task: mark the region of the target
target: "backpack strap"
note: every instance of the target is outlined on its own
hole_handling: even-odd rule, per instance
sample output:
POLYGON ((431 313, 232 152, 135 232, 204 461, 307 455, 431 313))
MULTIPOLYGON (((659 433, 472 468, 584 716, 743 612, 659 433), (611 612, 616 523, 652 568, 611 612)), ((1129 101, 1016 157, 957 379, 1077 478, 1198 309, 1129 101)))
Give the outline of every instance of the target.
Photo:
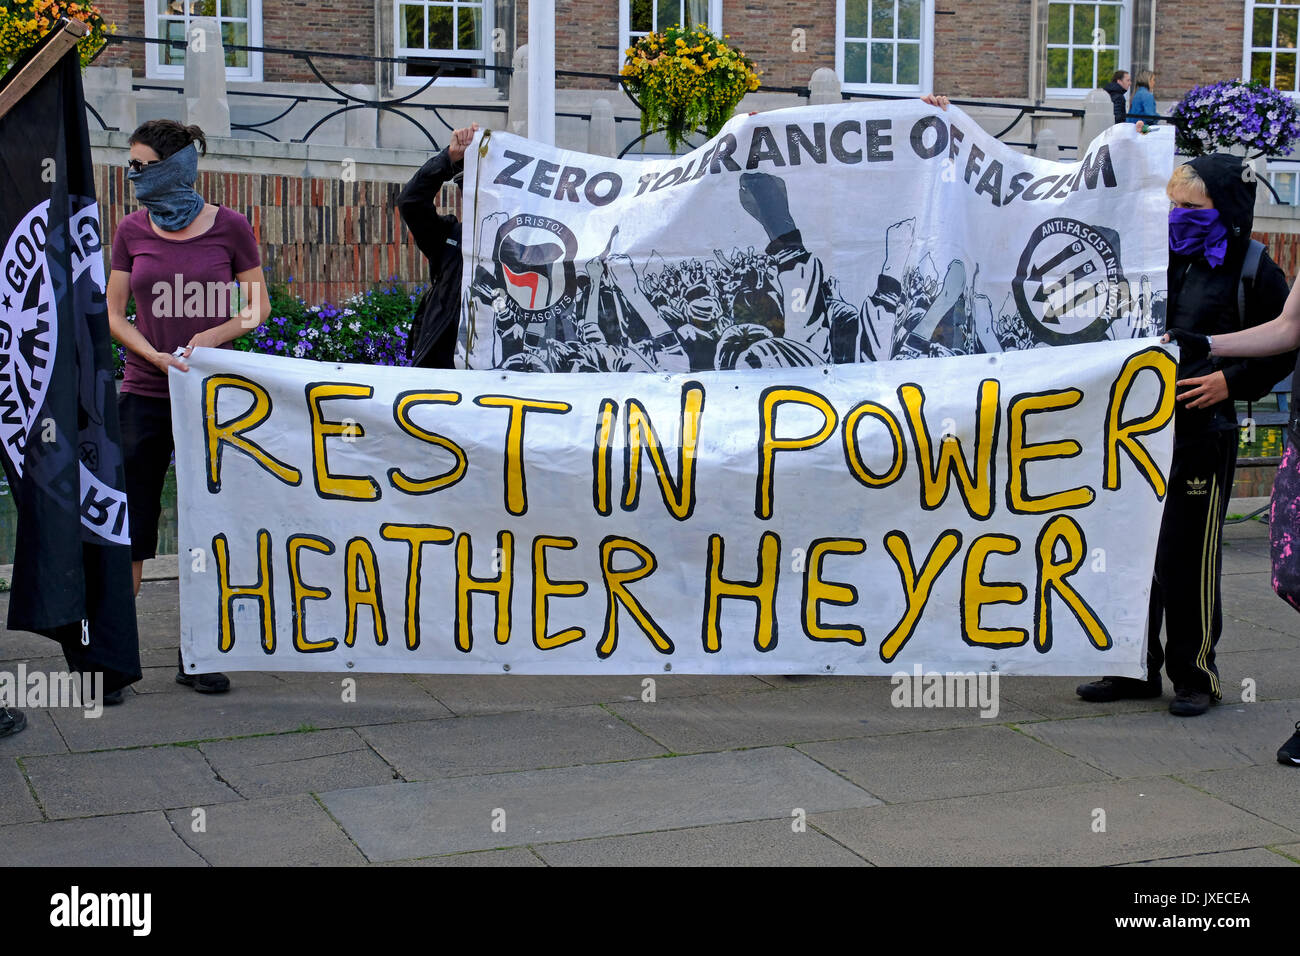
POLYGON ((1254 285, 1265 248, 1263 244, 1257 240, 1250 239, 1243 261, 1238 290, 1238 300, 1239 326, 1244 328, 1246 321, 1246 282, 1254 285))

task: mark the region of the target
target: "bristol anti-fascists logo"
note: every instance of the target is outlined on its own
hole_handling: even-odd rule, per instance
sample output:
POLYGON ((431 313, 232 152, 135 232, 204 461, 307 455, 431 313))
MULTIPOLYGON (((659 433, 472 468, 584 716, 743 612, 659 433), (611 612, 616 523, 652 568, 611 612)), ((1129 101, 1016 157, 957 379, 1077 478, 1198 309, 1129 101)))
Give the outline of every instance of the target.
POLYGON ((1045 221, 1036 227, 1019 261, 1013 289, 1019 311, 1034 336, 1046 344, 1060 345, 1104 340, 1121 304, 1123 280, 1120 270, 1119 239, 1114 230, 1092 226, 1077 220, 1059 217, 1045 221))
POLYGON ((520 214, 507 219, 498 229, 494 249, 497 285, 504 293, 503 308, 528 324, 545 322, 573 308, 577 286, 574 262, 577 252, 576 235, 562 223, 544 216, 520 214))
POLYGON ((43 405, 53 369, 58 327, 54 307, 54 291, 46 265, 47 224, 49 200, 32 208, 8 237, 0 261, 0 444, 18 474, 22 475, 26 444, 34 426, 36 413, 43 405))

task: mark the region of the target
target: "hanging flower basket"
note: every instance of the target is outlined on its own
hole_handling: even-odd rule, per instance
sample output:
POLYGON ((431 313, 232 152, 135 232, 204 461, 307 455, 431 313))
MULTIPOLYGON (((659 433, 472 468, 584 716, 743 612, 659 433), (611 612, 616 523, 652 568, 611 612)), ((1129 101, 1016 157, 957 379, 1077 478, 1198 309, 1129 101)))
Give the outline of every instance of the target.
POLYGON ((76 44, 83 69, 105 44, 105 35, 116 32, 116 26, 105 21, 99 9, 89 2, 67 2, 63 0, 10 0, 0 5, 0 75, 5 72, 48 33, 55 28, 61 18, 83 21, 89 28, 89 33, 76 44))
POLYGON ((702 26, 686 29, 674 27, 644 36, 626 51, 626 60, 621 72, 627 91, 637 100, 642 111, 641 130, 644 135, 657 128, 664 131, 671 151, 675 152, 691 132, 702 125, 711 137, 726 123, 743 97, 759 87, 759 76, 752 61, 740 51, 732 48, 702 26))
POLYGON ((1254 156, 1290 154, 1300 131, 1300 108, 1286 95, 1257 81, 1245 82, 1235 80, 1192 88, 1173 109, 1171 117, 1177 129, 1177 146, 1180 151, 1195 156, 1243 146, 1254 156))

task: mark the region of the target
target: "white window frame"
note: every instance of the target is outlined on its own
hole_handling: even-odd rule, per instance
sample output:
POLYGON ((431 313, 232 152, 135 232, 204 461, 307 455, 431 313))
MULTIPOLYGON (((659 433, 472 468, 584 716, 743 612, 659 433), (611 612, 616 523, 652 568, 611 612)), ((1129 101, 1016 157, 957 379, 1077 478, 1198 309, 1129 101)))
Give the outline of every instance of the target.
MULTIPOLYGON (((1130 36, 1132 29, 1132 0, 1121 0, 1117 4, 1106 0, 1076 0, 1080 4, 1119 6, 1119 41, 1117 45, 1116 69, 1127 70, 1126 64, 1131 59, 1130 36)), ((1085 88, 1060 87, 1045 87, 1046 97, 1064 99, 1085 97, 1092 89, 1099 88, 1110 82, 1110 77, 1098 74, 1097 79, 1098 86, 1085 88)), ((1044 83, 1048 72, 1048 49, 1062 46, 1048 42, 1041 51, 1044 83)), ((1086 46, 1091 44, 1073 43, 1074 18, 1071 12, 1070 21, 1070 38, 1067 42, 1071 47, 1086 46)), ((1067 70, 1067 75, 1073 77, 1072 64, 1067 70)), ((1051 2, 1048 10, 1049 18, 1051 2)), ((1112 46, 1107 42, 1106 47, 1112 46)))
POLYGON ((845 0, 836 0, 835 70, 845 91, 858 92, 923 93, 932 92, 933 84, 934 30, 935 0, 923 0, 920 14, 921 22, 919 83, 913 84, 854 83, 845 81, 845 0))
MULTIPOLYGON (((1246 0, 1243 27, 1242 78, 1248 83, 1252 75, 1252 53, 1257 50, 1269 52, 1285 49, 1276 47, 1276 17, 1274 17, 1274 34, 1270 38, 1270 47, 1257 47, 1253 42, 1253 21, 1256 6, 1266 6, 1272 8, 1280 6, 1293 6, 1300 14, 1300 3, 1274 2, 1257 3, 1256 0, 1246 0)), ((1297 83, 1300 84, 1300 44, 1297 48, 1284 48, 1297 54, 1298 61, 1297 72, 1297 83)), ((1300 91, 1290 90, 1282 90, 1288 95, 1294 97, 1300 96, 1300 91)), ((1275 58, 1271 65, 1270 84, 1276 72, 1275 58)))
MULTIPOLYGON (((164 79, 184 78, 184 66, 161 63, 161 44, 146 44, 145 57, 145 74, 147 78, 164 79)), ((249 51, 248 56, 248 68, 226 66, 227 81, 238 82, 261 82, 263 78, 263 54, 249 51)), ((263 46, 262 0, 247 0, 249 29, 247 46, 263 46)), ((158 0, 144 0, 145 10, 145 36, 160 38, 159 28, 158 0)))
MULTIPOLYGON (((630 0, 619 0, 618 24, 619 34, 619 48, 618 63, 620 70, 626 58, 625 52, 632 45, 633 39, 630 23, 630 0)), ((708 0, 708 16, 706 25, 709 31, 720 38, 722 37, 722 0, 708 0)), ((684 11, 686 0, 679 0, 679 9, 684 11)), ((673 24, 660 24, 659 29, 671 26, 673 24)), ((655 8, 657 16, 657 1, 655 8)), ((638 37, 644 34, 637 33, 638 37)))
MULTIPOLYGON (((485 66, 495 65, 492 37, 495 26, 493 0, 481 0, 482 16, 482 48, 471 55, 464 50, 445 50, 421 48, 409 48, 401 45, 405 32, 401 16, 402 0, 392 0, 393 57, 410 57, 427 56, 431 58, 448 59, 482 60, 485 66)), ((434 86, 490 87, 494 82, 490 71, 485 71, 483 78, 439 76, 434 82, 434 86)), ((393 81, 396 86, 420 86, 428 82, 428 77, 408 76, 404 64, 394 64, 393 81)))

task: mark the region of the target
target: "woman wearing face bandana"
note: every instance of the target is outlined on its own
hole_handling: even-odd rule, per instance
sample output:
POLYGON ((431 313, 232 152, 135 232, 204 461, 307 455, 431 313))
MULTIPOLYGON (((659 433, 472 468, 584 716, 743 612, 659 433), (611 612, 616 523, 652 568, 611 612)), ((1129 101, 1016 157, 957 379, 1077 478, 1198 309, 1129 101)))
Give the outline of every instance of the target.
MULTIPOLYGON (((1239 437, 1234 401, 1261 399, 1295 365, 1295 353, 1266 358, 1226 360, 1189 347, 1181 352, 1174 431, 1174 448, 1157 551, 1149 614, 1148 680, 1108 677, 1077 688, 1080 698, 1097 702, 1162 696, 1160 669, 1163 662, 1177 695, 1168 708, 1176 716, 1199 716, 1222 696, 1214 653, 1222 627, 1220 584, 1220 535, 1232 486, 1239 437), (1165 647, 1159 642, 1162 621, 1165 625, 1165 647)), ((1175 170, 1166 189, 1170 199, 1167 329, 1180 343, 1185 335, 1212 337, 1216 345, 1223 334, 1269 322, 1280 313, 1288 295, 1286 276, 1263 251, 1253 280, 1242 280, 1249 247, 1257 182, 1239 157, 1216 154, 1197 158, 1175 170)))
MULTIPOLYGON (((119 404, 132 549, 134 589, 139 592, 144 560, 155 556, 162 487, 173 450, 168 384, 168 369, 189 372, 185 359, 195 347, 229 347, 230 342, 259 325, 270 309, 257 243, 248 220, 231 209, 207 203, 195 189, 199 151, 207 151, 203 130, 164 119, 143 123, 131 136, 128 178, 143 209, 124 217, 113 236, 107 294, 111 333, 128 351, 119 404), (136 306, 135 326, 125 321, 128 296, 133 294, 136 306), (230 294, 238 282, 239 297, 230 294)), ((186 673, 178 652, 177 681, 205 694, 229 690, 225 675, 186 673)))

